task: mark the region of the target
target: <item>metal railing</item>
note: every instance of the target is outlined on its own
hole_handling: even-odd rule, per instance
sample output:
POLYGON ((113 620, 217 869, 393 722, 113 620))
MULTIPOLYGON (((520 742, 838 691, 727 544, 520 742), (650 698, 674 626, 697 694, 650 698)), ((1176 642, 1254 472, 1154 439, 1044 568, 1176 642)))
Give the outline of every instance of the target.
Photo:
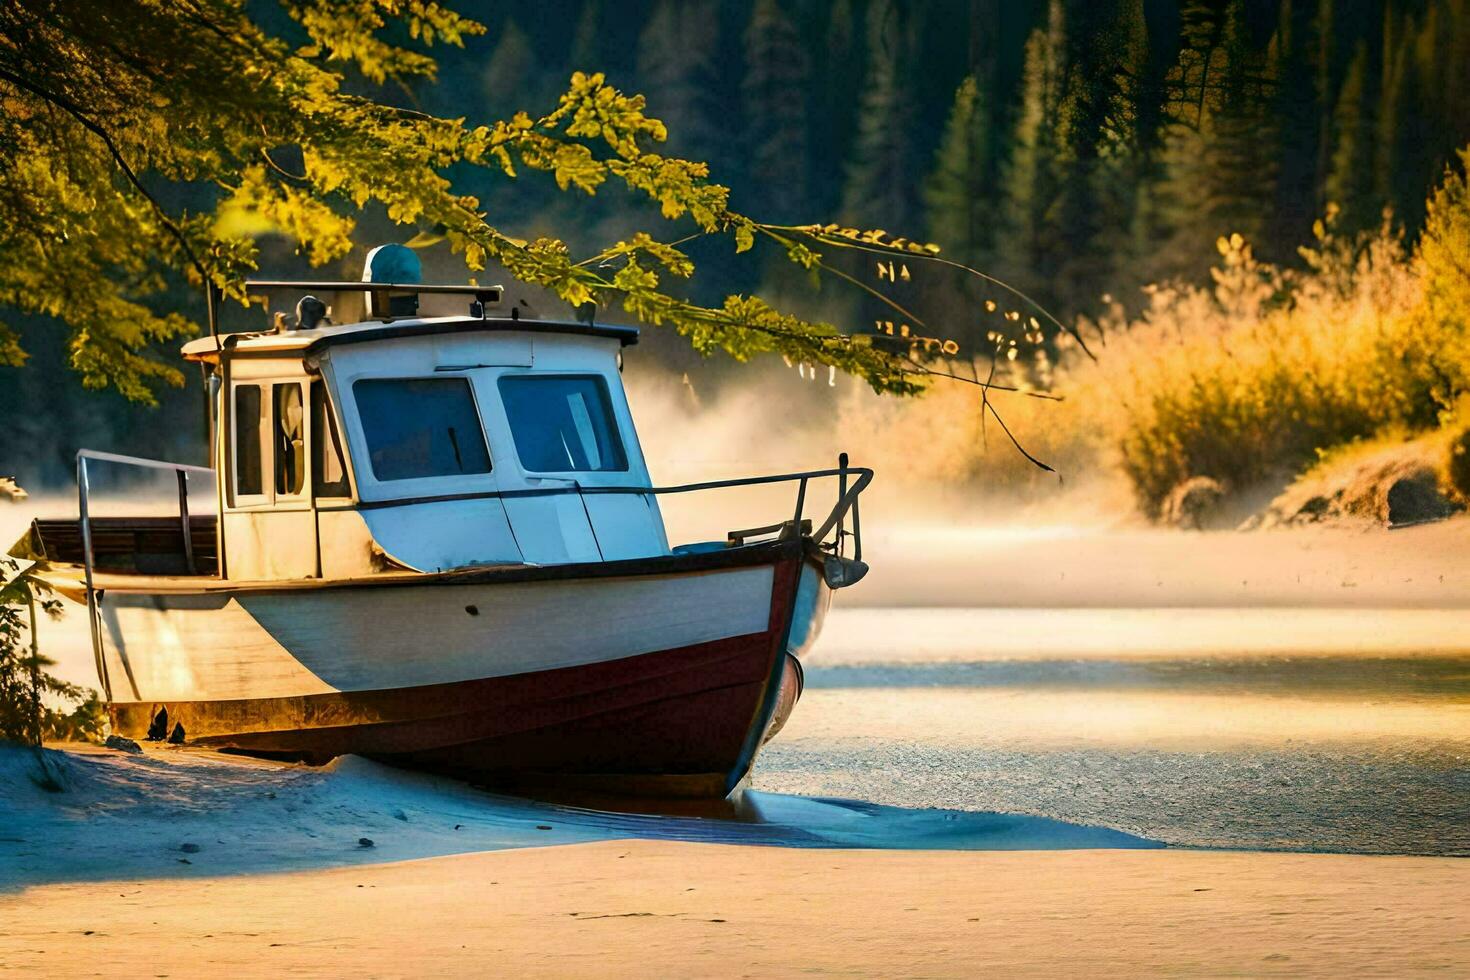
POLYGON ((356 507, 366 510, 465 500, 488 499, 506 499, 566 495, 668 495, 718 489, 725 489, 797 482, 798 488, 793 521, 731 533, 748 536, 764 532, 775 532, 789 525, 801 526, 810 481, 824 478, 837 478, 839 485, 838 498, 825 520, 810 536, 820 543, 835 529, 837 533, 832 546, 840 552, 845 538, 854 538, 855 558, 861 558, 859 495, 871 482, 874 473, 870 468, 849 466, 846 453, 842 453, 837 468, 703 482, 663 487, 637 486, 583 486, 579 481, 569 480, 563 485, 520 489, 479 491, 375 500, 359 500, 356 507), (851 512, 853 531, 846 531, 845 518, 851 512))
POLYGON ((798 483, 794 516, 791 521, 727 533, 729 541, 770 533, 777 533, 788 526, 803 532, 804 512, 810 480, 835 477, 838 481, 838 497, 826 519, 810 536, 820 544, 835 527, 836 535, 832 547, 835 552, 842 553, 844 537, 853 537, 855 559, 861 560, 861 532, 859 502, 860 493, 872 482, 873 471, 867 468, 849 466, 847 453, 841 453, 838 468, 768 476, 715 481, 661 488, 582 488, 582 493, 632 493, 669 494, 790 482, 798 483), (853 531, 845 531, 845 517, 851 512, 853 531), (856 481, 849 487, 848 476, 856 477, 856 481))
POLYGON ((84 576, 94 657, 100 681, 108 701, 113 697, 102 644, 100 613, 94 581, 94 557, 90 507, 90 477, 88 463, 92 461, 174 472, 177 480, 179 516, 186 565, 190 575, 198 575, 190 523, 187 479, 190 472, 204 473, 215 479, 215 471, 208 467, 159 461, 92 450, 82 449, 77 452, 79 523, 83 554, 84 576))
MULTIPOLYGON (((374 508, 463 499, 510 498, 566 494, 591 495, 624 494, 661 496, 785 483, 798 484, 793 519, 762 527, 728 532, 727 543, 744 544, 746 539, 765 534, 783 534, 789 529, 803 535, 810 524, 804 517, 811 481, 834 478, 838 481, 838 496, 830 512, 809 537, 823 547, 842 556, 847 537, 853 541, 855 559, 861 561, 862 549, 859 498, 874 477, 871 468, 850 466, 847 453, 841 453, 836 468, 703 482, 662 487, 583 486, 574 480, 565 486, 481 492, 378 501, 359 501, 359 507, 374 508), (824 539, 835 530, 835 536, 829 545, 824 539), (847 518, 850 513, 852 531, 847 530, 847 518)), ((111 700, 111 687, 102 646, 100 612, 94 581, 95 563, 89 501, 91 491, 88 461, 174 472, 178 488, 178 514, 186 566, 190 575, 198 575, 190 523, 187 475, 199 472, 217 480, 217 471, 208 467, 154 460, 84 449, 77 452, 79 512, 85 582, 94 656, 105 695, 111 700)), ((222 555, 222 542, 217 541, 217 549, 222 555)))

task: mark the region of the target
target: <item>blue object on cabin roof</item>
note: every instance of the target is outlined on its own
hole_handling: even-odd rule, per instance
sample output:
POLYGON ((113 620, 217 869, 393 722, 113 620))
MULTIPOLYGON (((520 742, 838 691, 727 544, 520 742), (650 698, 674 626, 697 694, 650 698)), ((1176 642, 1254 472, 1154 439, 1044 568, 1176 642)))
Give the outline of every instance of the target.
POLYGON ((414 251, 402 244, 386 244, 373 248, 366 257, 362 281, 401 284, 418 284, 422 282, 422 271, 420 259, 414 251))

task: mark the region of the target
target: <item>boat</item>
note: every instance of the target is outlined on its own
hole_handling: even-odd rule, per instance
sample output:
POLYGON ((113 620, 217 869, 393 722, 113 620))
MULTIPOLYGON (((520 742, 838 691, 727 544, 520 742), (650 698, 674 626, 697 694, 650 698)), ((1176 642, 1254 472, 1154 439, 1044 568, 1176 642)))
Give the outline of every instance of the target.
POLYGON ((583 316, 567 321, 534 318, 523 302, 505 303, 499 286, 421 284, 417 258, 400 245, 373 251, 360 282, 252 281, 245 288, 266 301, 268 322, 259 331, 208 334, 182 346, 207 379, 211 466, 203 467, 86 450, 78 452, 78 513, 34 522, 12 553, 61 594, 87 606, 97 671, 113 733, 314 764, 349 753, 507 788, 572 785, 632 796, 726 797, 743 784, 760 749, 785 724, 802 692, 801 658, 820 631, 833 592, 863 578, 859 497, 873 473, 840 457, 836 468, 664 487, 652 485, 622 382, 623 353, 638 341, 638 329, 583 316), (670 547, 659 505, 664 497, 779 484, 791 488, 795 502, 764 527, 722 530, 725 537, 670 547), (93 515, 92 479, 100 467, 150 468, 178 487, 178 506, 159 516, 93 515), (816 526, 805 511, 818 494, 834 502, 816 526))

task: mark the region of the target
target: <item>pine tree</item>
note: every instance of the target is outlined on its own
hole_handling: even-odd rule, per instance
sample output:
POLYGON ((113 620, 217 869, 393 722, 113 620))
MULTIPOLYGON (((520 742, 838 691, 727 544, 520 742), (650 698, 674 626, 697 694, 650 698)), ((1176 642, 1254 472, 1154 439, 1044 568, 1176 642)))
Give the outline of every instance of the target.
POLYGON ((749 176, 755 187, 755 198, 775 219, 798 222, 809 218, 807 183, 810 169, 807 104, 810 70, 806 49, 793 22, 782 10, 778 0, 757 0, 745 34, 746 72, 742 87, 746 121, 745 148, 749 156, 749 176))
POLYGON ((526 95, 525 89, 541 80, 536 64, 536 58, 528 36, 513 20, 507 19, 484 71, 482 82, 486 102, 492 115, 500 115, 520 104, 526 95))
POLYGON ((1141 12, 1131 0, 1095 0, 1075 12, 1067 29, 1060 115, 1065 122, 1058 160, 1058 195, 1050 236, 1060 251, 1053 293, 1064 311, 1072 313, 1091 309, 1111 286, 1118 260, 1118 233, 1131 216, 1131 181, 1137 147, 1131 127, 1134 114, 1123 66, 1137 61, 1141 12))
POLYGON ((638 43, 637 72, 640 87, 648 94, 649 114, 666 122, 669 132, 668 151, 686 157, 731 161, 727 126, 719 105, 716 60, 718 52, 720 18, 718 0, 659 0, 640 34, 638 43))
POLYGON ((1171 233, 1161 253, 1165 275, 1196 277, 1214 262, 1214 242, 1222 235, 1238 233, 1253 242, 1259 242, 1267 226, 1277 189, 1270 99, 1273 89, 1269 59, 1250 51, 1244 29, 1242 0, 1230 0, 1221 17, 1218 43, 1199 64, 1201 72, 1197 77, 1184 76, 1182 89, 1191 93, 1183 118, 1172 129, 1165 151, 1167 176, 1159 191, 1171 233))
POLYGON ((1418 230, 1424 217, 1424 187, 1437 185, 1470 135, 1470 62, 1470 0, 1431 0, 1422 14, 1410 56, 1408 96, 1412 107, 1406 113, 1409 140, 1403 148, 1400 178, 1402 196, 1406 197, 1406 226, 1418 230))
POLYGON ((922 177, 915 165, 913 140, 909 127, 910 112, 905 80, 909 70, 902 57, 902 37, 898 14, 890 0, 879 0, 868 9, 867 36, 867 76, 860 107, 855 140, 847 171, 841 214, 848 223, 884 228, 898 235, 916 227, 919 207, 917 187, 922 177))
POLYGON ((1046 26, 1036 29, 1026 43, 1019 114, 1011 143, 1011 154, 1004 178, 1006 220, 1001 241, 1001 270, 1028 289, 1046 285, 1055 273, 1059 250, 1052 239, 1050 218, 1059 193, 1059 180, 1068 124, 1062 113, 1065 81, 1065 27, 1061 0, 1052 0, 1046 26))
POLYGON ((1161 221, 1154 190, 1163 177, 1163 143, 1168 118, 1166 112, 1168 76, 1173 54, 1173 38, 1164 39, 1159 25, 1151 20, 1143 0, 1132 0, 1119 8, 1117 27, 1119 57, 1113 106, 1103 137, 1097 194, 1103 216, 1097 247, 1112 258, 1108 291, 1130 302, 1134 300, 1127 286, 1157 279, 1152 274, 1161 221))
POLYGON ((851 0, 834 0, 829 4, 816 4, 814 8, 812 32, 819 41, 813 46, 813 116, 811 120, 811 176, 808 184, 812 197, 812 205, 818 210, 830 214, 841 206, 845 170, 857 117, 858 94, 862 89, 862 52, 851 0))
POLYGON ((1327 200, 1340 208, 1340 223, 1343 230, 1354 231, 1369 228, 1377 222, 1382 205, 1374 191, 1371 142, 1372 126, 1367 99, 1367 45, 1360 42, 1344 80, 1334 113, 1332 130, 1334 146, 1326 184, 1327 200))
POLYGON ((1405 228, 1416 234, 1422 225, 1425 213, 1425 188, 1434 184, 1441 173, 1445 156, 1437 144, 1438 116, 1436 102, 1444 96, 1436 90, 1435 59, 1441 48, 1442 21, 1436 14, 1437 7, 1432 5, 1422 20, 1405 33, 1403 75, 1396 118, 1397 151, 1391 178, 1395 185, 1396 210, 1405 228))
POLYGON ((1320 214, 1326 204, 1326 184, 1331 168, 1331 161, 1335 146, 1335 105, 1332 98, 1339 90, 1337 79, 1337 51, 1336 34, 1338 27, 1335 0, 1318 0, 1314 24, 1315 34, 1314 55, 1316 108, 1318 119, 1317 161, 1315 169, 1316 186, 1315 211, 1320 214))
POLYGON ((570 56, 572 70, 593 71, 603 63, 602 24, 602 8, 600 0, 584 0, 573 38, 570 56))
POLYGON ((1407 25, 1391 6, 1384 13, 1380 81, 1375 119, 1376 129, 1372 154, 1374 194, 1401 218, 1403 213, 1398 198, 1398 170, 1402 156, 1403 116, 1407 108, 1404 103, 1408 49, 1404 42, 1407 25))
POLYGON ((1321 213, 1320 139, 1322 134, 1322 102, 1318 90, 1319 78, 1315 69, 1317 50, 1314 40, 1317 30, 1314 13, 1305 0, 1283 0, 1278 25, 1268 53, 1268 68, 1275 87, 1263 123, 1269 124, 1257 137, 1273 141, 1275 148, 1269 177, 1275 184, 1274 197, 1265 206, 1271 220, 1260 222, 1255 241, 1258 255, 1274 261, 1294 260, 1296 247, 1309 238, 1311 226, 1321 213))
POLYGON ((994 157, 989 104, 972 75, 965 78, 957 90, 936 158, 934 170, 926 183, 924 195, 929 239, 941 245, 951 257, 970 265, 984 265, 993 249, 996 230, 995 204, 998 197, 997 162, 994 157))

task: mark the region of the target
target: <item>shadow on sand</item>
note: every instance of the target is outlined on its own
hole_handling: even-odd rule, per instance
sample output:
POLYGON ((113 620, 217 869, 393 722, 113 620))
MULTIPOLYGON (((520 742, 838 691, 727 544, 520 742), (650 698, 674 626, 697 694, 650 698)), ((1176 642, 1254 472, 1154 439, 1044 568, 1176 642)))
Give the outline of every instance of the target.
POLYGON ((47 751, 51 771, 59 774, 65 790, 49 793, 35 782, 36 761, 29 751, 0 747, 0 890, 45 883, 281 872, 416 859, 477 851, 629 839, 670 840, 726 845, 832 848, 971 850, 1149 848, 1159 843, 1118 831, 1025 815, 902 808, 848 800, 812 798, 749 791, 705 814, 616 811, 496 795, 453 780, 397 770, 358 758, 347 758, 323 768, 281 765, 188 750, 151 749, 143 756, 104 751, 47 751))

